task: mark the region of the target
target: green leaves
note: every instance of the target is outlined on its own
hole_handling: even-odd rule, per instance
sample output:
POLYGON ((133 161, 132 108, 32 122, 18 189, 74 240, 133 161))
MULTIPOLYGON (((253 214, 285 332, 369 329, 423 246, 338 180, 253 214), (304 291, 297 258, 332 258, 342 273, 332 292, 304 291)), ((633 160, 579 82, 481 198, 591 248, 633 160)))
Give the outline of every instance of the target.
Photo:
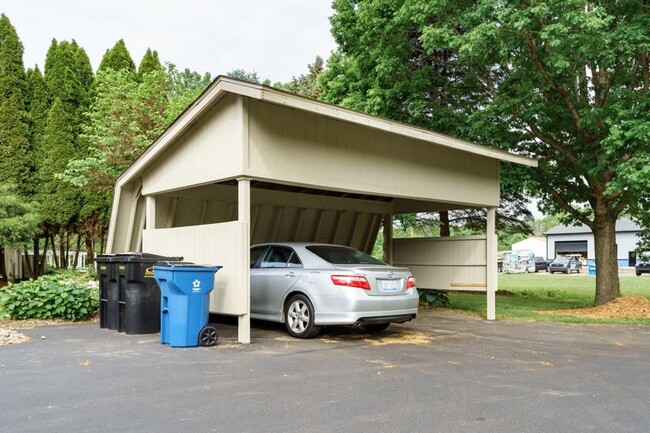
POLYGON ((9 186, 0 184, 0 244, 8 248, 22 248, 29 242, 38 230, 38 225, 40 221, 40 217, 35 210, 35 204, 26 202, 15 194, 9 186))
POLYGON ((420 305, 430 306, 449 307, 449 298, 447 293, 435 290, 429 289, 418 289, 420 301, 419 300, 420 305))
POLYGON ((41 276, 38 280, 31 280, 16 284, 11 284, 5 288, 0 290, 0 318, 4 316, 17 320, 32 319, 52 319, 57 318, 75 321, 87 319, 94 314, 99 305, 98 290, 82 279, 67 277, 60 275, 41 276))

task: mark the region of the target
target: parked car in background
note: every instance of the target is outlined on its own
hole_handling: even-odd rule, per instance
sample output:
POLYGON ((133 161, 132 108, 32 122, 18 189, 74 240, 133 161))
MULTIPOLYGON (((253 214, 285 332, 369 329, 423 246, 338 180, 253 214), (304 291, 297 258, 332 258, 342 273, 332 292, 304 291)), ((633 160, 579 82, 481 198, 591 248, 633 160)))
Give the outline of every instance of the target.
POLYGON ((270 243, 252 246, 250 252, 250 279, 251 318, 284 323, 289 335, 298 338, 310 338, 316 336, 324 325, 352 325, 361 326, 371 332, 378 332, 387 328, 390 323, 402 323, 416 318, 419 300, 415 279, 408 269, 390 266, 358 250, 339 245, 310 243, 270 243))
POLYGON ((645 273, 649 273, 650 275, 650 262, 638 262, 635 266, 635 272, 637 276, 641 276, 641 274, 645 273))
POLYGON ((540 270, 544 271, 548 271, 548 266, 547 262, 543 257, 537 256, 535 258, 535 272, 539 272, 540 270))
POLYGON ((567 274, 573 272, 580 273, 582 269, 582 262, 578 258, 570 256, 559 256, 548 266, 548 272, 552 274, 556 272, 561 272, 567 274))

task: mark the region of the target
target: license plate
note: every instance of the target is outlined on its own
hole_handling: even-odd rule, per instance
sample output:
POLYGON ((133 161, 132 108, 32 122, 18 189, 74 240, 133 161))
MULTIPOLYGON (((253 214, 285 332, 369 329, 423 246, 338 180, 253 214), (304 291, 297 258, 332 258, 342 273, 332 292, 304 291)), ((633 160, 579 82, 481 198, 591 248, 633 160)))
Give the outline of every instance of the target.
POLYGON ((399 284, 401 280, 379 280, 379 286, 381 291, 388 292, 395 292, 400 290, 399 284))

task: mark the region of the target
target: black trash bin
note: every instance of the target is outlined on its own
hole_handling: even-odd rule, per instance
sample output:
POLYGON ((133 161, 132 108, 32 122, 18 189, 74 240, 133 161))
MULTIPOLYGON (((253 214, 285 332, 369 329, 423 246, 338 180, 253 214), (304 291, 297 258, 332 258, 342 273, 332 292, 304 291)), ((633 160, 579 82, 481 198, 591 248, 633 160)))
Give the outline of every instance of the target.
POLYGON ((117 284, 115 275, 114 254, 107 254, 105 255, 98 255, 95 259, 99 281, 99 296, 100 300, 99 311, 99 318, 100 328, 117 329, 118 300, 117 297, 117 284), (114 310, 113 314, 109 313, 109 290, 114 300, 110 306, 114 310), (114 317, 114 323, 109 327, 109 320, 114 317))
POLYGON ((160 290, 153 276, 153 264, 160 261, 180 261, 183 257, 171 257, 139 252, 124 253, 98 256, 97 261, 98 272, 100 279, 100 328, 106 328, 129 334, 148 334, 160 332, 160 290))

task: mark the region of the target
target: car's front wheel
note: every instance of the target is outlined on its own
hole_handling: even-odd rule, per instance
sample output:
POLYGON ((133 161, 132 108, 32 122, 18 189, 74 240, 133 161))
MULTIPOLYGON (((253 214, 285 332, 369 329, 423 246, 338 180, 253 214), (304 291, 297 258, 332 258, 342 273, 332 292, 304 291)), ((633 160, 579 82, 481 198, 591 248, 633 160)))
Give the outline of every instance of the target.
POLYGON ((289 334, 294 337, 305 339, 315 337, 322 329, 314 324, 314 309, 309 299, 305 295, 299 294, 290 298, 285 305, 285 326, 289 334))

